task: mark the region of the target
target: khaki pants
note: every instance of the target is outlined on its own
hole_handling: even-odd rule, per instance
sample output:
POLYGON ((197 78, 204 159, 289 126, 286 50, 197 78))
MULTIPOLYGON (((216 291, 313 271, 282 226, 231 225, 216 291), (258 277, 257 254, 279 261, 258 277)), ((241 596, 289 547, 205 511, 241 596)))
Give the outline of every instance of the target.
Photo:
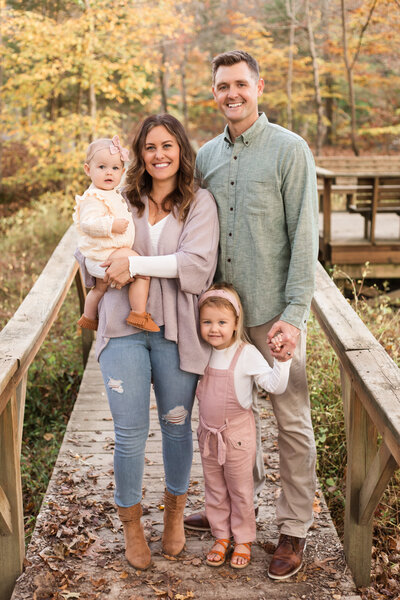
MULTIPOLYGON (((305 366, 306 356, 306 331, 301 331, 292 361, 287 390, 281 395, 269 394, 278 426, 278 442, 280 457, 280 477, 282 492, 277 501, 276 511, 277 523, 281 533, 298 537, 305 537, 313 521, 313 504, 316 486, 315 466, 316 454, 314 435, 311 420, 310 406, 305 366)), ((278 320, 279 316, 269 322, 260 326, 248 328, 247 332, 252 342, 271 365, 273 361, 267 342, 267 334, 274 322, 278 320)), ((261 425, 256 409, 257 453, 254 477, 255 492, 260 493, 265 479, 261 438, 261 425)))

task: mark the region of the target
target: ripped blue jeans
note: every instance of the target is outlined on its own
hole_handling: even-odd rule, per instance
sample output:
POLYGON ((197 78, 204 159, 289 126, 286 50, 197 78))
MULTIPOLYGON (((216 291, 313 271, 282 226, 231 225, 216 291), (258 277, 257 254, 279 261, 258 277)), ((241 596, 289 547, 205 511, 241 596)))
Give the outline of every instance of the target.
POLYGON ((115 435, 114 468, 116 488, 115 499, 117 505, 123 507, 132 506, 142 500, 142 485, 145 457, 145 447, 149 431, 150 389, 152 376, 157 404, 158 414, 162 435, 163 458, 166 489, 175 496, 185 493, 188 489, 193 452, 193 442, 191 426, 191 415, 198 375, 182 371, 179 366, 178 345, 164 338, 164 326, 160 332, 142 332, 119 338, 111 338, 100 356, 99 361, 114 423, 115 435))

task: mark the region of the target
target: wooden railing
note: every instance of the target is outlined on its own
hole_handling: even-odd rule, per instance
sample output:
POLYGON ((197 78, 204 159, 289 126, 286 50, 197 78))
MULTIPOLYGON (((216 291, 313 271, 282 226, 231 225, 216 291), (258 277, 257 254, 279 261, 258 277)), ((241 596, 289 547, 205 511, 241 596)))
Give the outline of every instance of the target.
MULTIPOLYGON (((22 571, 25 549, 20 462, 27 376, 28 370, 56 317, 75 278, 77 286, 80 307, 82 311, 86 292, 73 253, 76 247, 76 234, 72 226, 63 237, 40 276, 29 293, 12 318, 0 333, 0 600, 9 600, 16 580, 22 571)), ((85 365, 93 337, 91 332, 85 331, 82 336, 83 359, 85 365)))
MULTIPOLYGON (((400 461, 400 371, 362 322, 319 263, 316 278, 316 288, 312 308, 328 339, 340 360, 348 453, 344 547, 348 563, 357 585, 367 585, 370 577, 373 514, 390 478, 400 461)), ((9 600, 17 576, 21 573, 24 555, 23 514, 20 469, 20 455, 27 371, 56 316, 74 279, 77 283, 80 305, 82 310, 85 292, 73 254, 76 241, 74 230, 70 228, 61 241, 38 280, 14 316, 0 334, 0 600, 9 600)), ((83 340, 85 358, 91 343, 91 338, 84 331, 83 340)))
POLYGON ((312 309, 340 361, 341 379, 346 431, 347 451, 346 502, 344 532, 344 552, 357 586, 368 585, 370 578, 373 518, 375 510, 394 472, 400 464, 400 370, 373 336, 342 295, 319 263, 316 278, 316 289, 312 304, 312 309))

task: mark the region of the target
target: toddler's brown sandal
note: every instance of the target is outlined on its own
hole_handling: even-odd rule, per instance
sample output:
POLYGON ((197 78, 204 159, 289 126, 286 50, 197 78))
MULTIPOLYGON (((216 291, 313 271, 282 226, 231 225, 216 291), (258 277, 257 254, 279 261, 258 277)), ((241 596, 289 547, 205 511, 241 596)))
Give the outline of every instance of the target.
POLYGON ((230 564, 231 567, 237 569, 242 569, 246 567, 250 564, 251 558, 251 542, 248 543, 234 544, 234 550, 231 557, 230 564), (235 548, 239 545, 242 545, 247 547, 249 552, 247 553, 242 553, 236 552, 235 548), (245 562, 243 564, 239 564, 233 561, 235 557, 240 557, 245 559, 245 562))
POLYGON ((225 563, 227 555, 231 547, 231 542, 227 539, 216 539, 211 550, 207 553, 209 554, 213 553, 219 556, 220 560, 216 561, 210 560, 206 558, 206 564, 212 567, 217 567, 221 566, 225 563), (218 544, 224 547, 224 551, 217 550, 213 550, 218 544))

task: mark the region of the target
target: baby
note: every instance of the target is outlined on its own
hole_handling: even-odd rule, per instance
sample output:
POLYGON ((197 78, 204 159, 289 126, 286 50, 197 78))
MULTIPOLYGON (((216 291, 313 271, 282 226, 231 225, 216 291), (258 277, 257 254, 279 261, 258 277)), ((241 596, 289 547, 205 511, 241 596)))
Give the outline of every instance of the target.
MULTIPOLYGON (((129 158, 129 151, 121 146, 118 135, 111 139, 103 138, 94 141, 88 146, 84 168, 85 172, 90 178, 92 183, 82 196, 76 196, 76 204, 73 217, 79 236, 78 246, 85 259, 87 269, 96 279, 95 285, 87 295, 83 314, 77 323, 83 328, 96 330, 98 326, 97 310, 99 302, 109 286, 103 280, 106 268, 99 266, 111 256, 115 257, 138 256, 132 249, 135 232, 132 216, 119 187, 125 169, 124 164, 129 158)), ((131 309, 126 321, 132 326, 148 331, 159 331, 159 328, 146 310, 150 281, 149 277, 137 276, 133 282, 129 284, 129 301, 131 309)))

